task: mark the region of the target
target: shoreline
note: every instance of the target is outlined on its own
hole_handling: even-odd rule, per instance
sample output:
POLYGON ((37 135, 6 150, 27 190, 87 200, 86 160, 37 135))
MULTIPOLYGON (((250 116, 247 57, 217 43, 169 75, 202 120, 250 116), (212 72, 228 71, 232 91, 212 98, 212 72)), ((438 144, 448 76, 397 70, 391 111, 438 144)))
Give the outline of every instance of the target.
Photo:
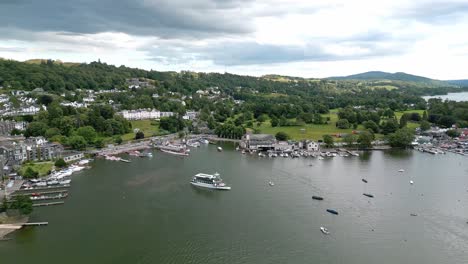
POLYGON ((23 224, 27 223, 29 221, 29 217, 27 216, 10 217, 5 214, 6 213, 1 213, 0 216, 0 241, 10 240, 7 237, 7 236, 17 230, 21 229, 23 224))

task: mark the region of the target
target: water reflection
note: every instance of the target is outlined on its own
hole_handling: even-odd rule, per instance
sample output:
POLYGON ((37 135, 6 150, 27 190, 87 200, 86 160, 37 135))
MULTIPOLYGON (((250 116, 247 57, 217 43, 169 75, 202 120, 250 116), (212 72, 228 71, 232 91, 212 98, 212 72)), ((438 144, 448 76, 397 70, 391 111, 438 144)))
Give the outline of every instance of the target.
POLYGON ((191 185, 191 188, 193 192, 197 195, 207 198, 211 200, 219 200, 220 196, 220 191, 211 190, 207 189, 202 189, 198 187, 191 185))
POLYGON ((384 151, 384 155, 390 157, 394 159, 405 160, 408 158, 413 156, 413 151, 412 151, 408 149, 390 149, 392 150, 384 151))

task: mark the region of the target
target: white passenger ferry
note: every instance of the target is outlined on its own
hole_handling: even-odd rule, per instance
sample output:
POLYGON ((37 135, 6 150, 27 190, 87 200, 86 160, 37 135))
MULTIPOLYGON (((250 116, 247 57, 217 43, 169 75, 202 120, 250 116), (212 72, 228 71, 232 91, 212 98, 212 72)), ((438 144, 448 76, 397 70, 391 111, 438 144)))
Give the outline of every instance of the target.
POLYGON ((214 175, 202 173, 199 173, 195 175, 191 181, 191 184, 195 186, 207 188, 211 189, 226 190, 230 190, 231 188, 224 183, 220 177, 221 176, 217 173, 213 174, 214 175))

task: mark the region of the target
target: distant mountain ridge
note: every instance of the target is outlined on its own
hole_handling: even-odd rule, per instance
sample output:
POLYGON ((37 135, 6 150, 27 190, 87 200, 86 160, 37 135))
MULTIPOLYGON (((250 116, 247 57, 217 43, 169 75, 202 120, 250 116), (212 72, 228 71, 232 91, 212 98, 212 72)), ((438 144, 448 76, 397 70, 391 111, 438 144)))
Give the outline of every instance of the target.
POLYGON ((336 77, 332 77, 326 78, 332 80, 351 80, 374 81, 389 81, 408 82, 427 85, 428 86, 438 87, 449 86, 453 86, 457 84, 446 81, 437 80, 421 76, 414 75, 402 72, 391 73, 379 71, 371 71, 362 73, 346 76, 336 77))
POLYGON ((331 77, 326 79, 345 80, 389 80, 410 81, 418 82, 435 81, 429 78, 415 75, 413 75, 402 72, 391 73, 379 71, 371 71, 367 72, 347 76, 331 77))
POLYGON ((447 80, 446 82, 450 83, 451 84, 463 87, 468 87, 468 79, 464 79, 460 80, 447 80))

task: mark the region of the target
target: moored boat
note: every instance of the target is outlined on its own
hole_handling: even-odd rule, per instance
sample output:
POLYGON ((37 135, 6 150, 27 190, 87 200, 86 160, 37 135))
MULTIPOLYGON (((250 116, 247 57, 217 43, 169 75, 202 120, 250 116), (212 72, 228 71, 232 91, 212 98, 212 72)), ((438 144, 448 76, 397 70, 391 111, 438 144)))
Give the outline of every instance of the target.
POLYGON ((363 179, 361 180, 365 183, 367 183, 369 182, 365 179, 363 179))
POLYGON ((317 200, 323 200, 324 198, 320 196, 312 196, 312 199, 317 200))
POLYGON ((369 197, 370 198, 374 198, 374 195, 367 193, 363 193, 363 195, 369 197))

